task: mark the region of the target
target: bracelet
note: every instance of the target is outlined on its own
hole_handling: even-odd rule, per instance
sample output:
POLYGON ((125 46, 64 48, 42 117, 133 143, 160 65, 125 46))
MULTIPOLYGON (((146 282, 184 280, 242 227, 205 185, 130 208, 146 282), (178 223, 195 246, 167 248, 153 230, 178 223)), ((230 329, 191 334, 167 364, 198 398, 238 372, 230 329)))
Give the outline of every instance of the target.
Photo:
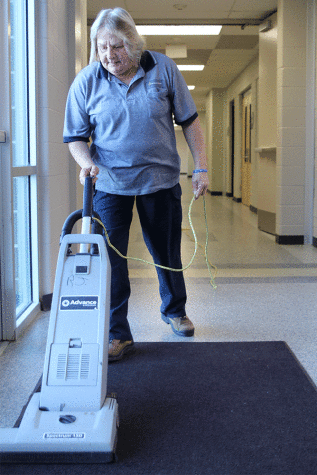
POLYGON ((197 169, 192 171, 194 172, 192 173, 201 173, 202 172, 206 173, 209 171, 206 169, 197 169))

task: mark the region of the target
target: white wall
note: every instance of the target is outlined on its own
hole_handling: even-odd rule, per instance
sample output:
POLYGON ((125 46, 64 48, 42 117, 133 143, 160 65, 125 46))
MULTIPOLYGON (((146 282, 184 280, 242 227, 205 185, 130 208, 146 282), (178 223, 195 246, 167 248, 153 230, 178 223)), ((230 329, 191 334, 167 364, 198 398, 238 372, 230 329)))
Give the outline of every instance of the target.
MULTIPOLYGON (((181 173, 184 173, 192 177, 192 173, 195 167, 193 158, 186 141, 183 133, 181 129, 177 129, 176 138, 177 146, 177 150, 181 158, 181 173)), ((197 110, 200 123, 202 129, 205 142, 206 142, 206 114, 204 109, 197 107, 197 110)))
MULTIPOLYGON (((311 160, 307 147, 307 137, 306 118, 308 101, 306 83, 314 80, 314 72, 307 80, 306 47, 306 35, 315 34, 314 28, 307 32, 307 3, 312 4, 313 0, 278 0, 277 27, 276 26, 276 14, 273 18, 273 30, 260 40, 260 48, 261 62, 255 59, 227 90, 227 107, 233 98, 236 106, 235 149, 235 173, 234 196, 240 198, 241 176, 240 168, 241 162, 241 95, 245 89, 251 86, 253 104, 258 86, 259 103, 257 108, 259 117, 258 130, 253 133, 259 137, 251 140, 259 147, 276 147, 276 152, 270 152, 252 161, 252 184, 251 205, 257 208, 260 201, 260 206, 270 207, 270 211, 276 212, 276 227, 277 241, 281 243, 286 242, 288 236, 305 236, 306 219, 311 219, 307 206, 313 194, 312 188, 307 187, 308 168, 311 160), (262 197, 262 192, 268 186, 272 192, 262 197), (261 191, 261 177, 263 186, 261 191), (267 201, 269 195, 271 202, 267 201), (261 40, 265 39, 265 45, 261 40), (282 240, 286 235, 286 241, 282 240)), ((228 163, 230 150, 228 137, 225 150, 227 163, 228 163)), ((317 200, 315 200, 315 236, 317 233, 317 200)), ((227 108, 225 130, 227 129, 229 113, 227 108)), ((309 101, 315 101, 313 94, 309 101)))
POLYGON ((277 66, 277 103, 278 107, 277 126, 277 196, 276 219, 276 232, 278 236, 303 236, 304 232, 306 144, 306 38, 307 1, 287 0, 278 0, 278 43, 277 66))
POLYGON ((224 189, 224 111, 226 95, 224 89, 212 89, 207 98, 206 105, 206 143, 208 163, 209 179, 209 190, 213 193, 223 193, 224 189))
POLYGON ((175 131, 176 138, 177 148, 178 153, 181 159, 181 173, 183 174, 187 174, 188 170, 188 160, 189 148, 186 141, 181 127, 177 127, 175 131))
POLYGON ((225 167, 226 172, 225 181, 225 193, 230 191, 230 136, 227 132, 229 127, 229 120, 230 114, 229 110, 231 101, 234 100, 235 106, 235 138, 234 149, 235 153, 234 192, 234 197, 240 200, 242 195, 241 190, 242 134, 242 94, 247 90, 251 88, 252 100, 252 107, 255 114, 254 127, 251 133, 251 141, 254 145, 251 152, 252 175, 251 192, 251 205, 257 208, 257 178, 256 159, 254 149, 257 144, 257 122, 256 118, 257 108, 257 83, 259 75, 259 60, 257 55, 247 67, 230 86, 226 92, 226 99, 224 103, 225 109, 224 134, 224 150, 226 166, 225 167))
POLYGON ((259 226, 261 230, 269 231, 274 234, 276 230, 276 157, 277 135, 277 41, 278 34, 277 14, 273 14, 270 18, 273 27, 268 31, 259 33, 259 71, 258 94, 258 152, 256 156, 256 161, 258 165, 257 179, 258 191, 257 209, 258 209, 259 226))
POLYGON ((268 31, 259 34, 259 99, 258 110, 259 140, 258 147, 265 147, 276 146, 277 140, 277 39, 278 35, 277 14, 273 14, 270 18, 273 27, 268 31))
MULTIPOLYGON (((313 227, 314 245, 317 245, 317 194, 315 191, 314 202, 313 223, 313 227)), ((314 85, 315 89, 314 108, 315 109, 314 113, 315 117, 314 124, 314 136, 317 137, 317 119, 316 121, 317 113, 316 90, 317 83, 315 79, 314 85)), ((315 164, 314 178, 315 188, 317 181, 317 140, 315 140, 314 160, 315 164)), ((315 47, 315 78, 317 77, 317 50, 315 47)), ((317 10, 315 6, 315 13, 314 18, 316 26, 317 24, 317 10)), ((315 25, 315 45, 317 43, 317 29, 315 25)))
MULTIPOLYGON (((37 108, 38 124, 38 195, 39 217, 39 248, 40 270, 40 295, 51 293, 53 288, 56 262, 59 248, 59 237, 64 220, 73 209, 75 192, 73 181, 73 168, 69 156, 68 148, 63 142, 62 134, 66 99, 70 83, 73 79, 75 72, 75 66, 84 54, 82 50, 77 51, 77 60, 76 64, 76 41, 73 40, 75 18, 78 29, 81 24, 81 31, 86 31, 86 0, 78 0, 70 2, 63 0, 47 0, 39 2, 37 28, 38 62, 37 66, 38 74, 37 80, 38 100, 37 108)), ((77 34, 77 45, 82 42, 77 34)), ((84 43, 86 49, 86 41, 84 36, 84 43)))

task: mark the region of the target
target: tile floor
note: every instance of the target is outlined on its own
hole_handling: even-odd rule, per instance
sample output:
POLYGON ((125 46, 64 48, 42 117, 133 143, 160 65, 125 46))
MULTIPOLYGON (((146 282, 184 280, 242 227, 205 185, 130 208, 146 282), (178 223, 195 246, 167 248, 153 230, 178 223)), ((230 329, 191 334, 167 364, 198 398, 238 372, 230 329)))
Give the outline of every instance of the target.
MULTIPOLYGON (((211 285, 204 255, 205 237, 205 226, 202 198, 193 204, 192 219, 199 243, 197 255, 191 267, 184 272, 188 293, 187 313, 196 325, 195 335, 185 341, 252 341, 281 340, 286 341, 313 381, 317 384, 317 301, 316 297, 317 275, 317 249, 309 245, 301 246, 281 246, 276 244, 274 237, 257 229, 257 216, 244 206, 224 197, 215 197, 207 195, 206 206, 209 236, 208 253, 210 262, 217 267, 216 290, 211 285)), ((49 312, 43 312, 17 341, 6 346, 0 357, 0 427, 12 427, 21 410, 42 372, 49 312)), ((129 311, 130 321, 135 341, 160 341, 175 342, 180 340, 160 318, 160 302, 155 269, 140 262, 130 261, 129 265, 132 289, 129 311)), ((194 248, 187 212, 192 196, 190 179, 182 176, 184 218, 183 223, 183 242, 182 255, 184 266, 190 261, 194 248)), ((138 219, 134 216, 128 255, 151 259, 144 245, 138 219)))

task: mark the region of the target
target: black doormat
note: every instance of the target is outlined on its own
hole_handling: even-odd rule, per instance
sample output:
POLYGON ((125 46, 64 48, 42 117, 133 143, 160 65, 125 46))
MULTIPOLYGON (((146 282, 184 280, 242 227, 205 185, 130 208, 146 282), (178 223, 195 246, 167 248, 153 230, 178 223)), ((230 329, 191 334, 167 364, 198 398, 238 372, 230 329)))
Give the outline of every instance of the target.
POLYGON ((314 386, 284 342, 210 343, 137 343, 135 353, 121 362, 109 365, 108 391, 117 393, 120 413, 120 425, 117 449, 118 463, 103 465, 1 465, 1 474, 97 475, 102 474, 135 475, 245 475, 313 475, 317 473, 317 393, 314 386))

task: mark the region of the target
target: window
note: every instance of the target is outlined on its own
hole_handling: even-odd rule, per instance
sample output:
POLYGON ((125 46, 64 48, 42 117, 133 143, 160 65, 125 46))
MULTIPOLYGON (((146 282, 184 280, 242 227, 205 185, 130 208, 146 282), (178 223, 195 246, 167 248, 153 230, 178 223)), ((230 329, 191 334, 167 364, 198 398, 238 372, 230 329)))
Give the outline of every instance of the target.
POLYGON ((11 143, 12 163, 13 167, 29 165, 30 163, 28 142, 29 130, 28 104, 28 82, 29 77, 28 70, 28 48, 27 25, 27 0, 10 0, 10 49, 11 83, 11 143))
POLYGON ((31 251, 30 212, 30 180, 28 176, 20 176, 18 177, 13 177, 13 205, 14 239, 15 290, 16 300, 16 317, 19 318, 22 314, 32 303, 32 274, 31 251))
POLYGON ((9 29, 0 27, 0 40, 2 69, 0 75, 2 87, 0 105, 0 128, 6 132, 8 139, 0 151, 1 159, 0 191, 2 204, 0 211, 2 222, 6 222, 0 241, 1 273, 0 277, 1 287, 2 309, 0 327, 3 339, 14 339, 16 328, 22 328, 32 314, 36 314, 38 310, 38 254, 37 231, 37 187, 36 150, 36 96, 35 73, 35 15, 34 0, 7 0, 1 4, 0 10, 2 26, 9 25, 9 29))
POLYGON ((13 212, 14 272, 16 319, 21 318, 30 307, 38 300, 37 290, 37 233, 36 198, 36 129, 35 112, 36 108, 35 93, 35 66, 34 15, 34 1, 22 0, 10 0, 10 41, 11 131, 12 194, 13 212))

